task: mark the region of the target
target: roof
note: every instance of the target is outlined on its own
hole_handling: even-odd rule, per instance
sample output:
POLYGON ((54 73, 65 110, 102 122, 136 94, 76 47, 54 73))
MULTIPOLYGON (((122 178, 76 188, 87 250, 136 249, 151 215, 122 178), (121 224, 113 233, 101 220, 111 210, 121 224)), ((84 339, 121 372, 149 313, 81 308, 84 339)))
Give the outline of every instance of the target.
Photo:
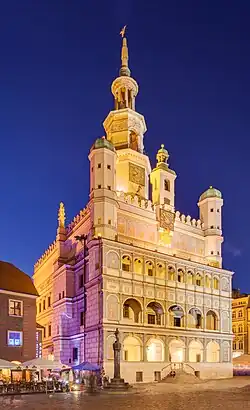
POLYGON ((26 274, 12 264, 4 261, 0 261, 0 290, 4 290, 14 292, 38 296, 38 293, 33 283, 31 278, 26 274))
POLYGON ((201 201, 207 198, 220 198, 220 199, 222 198, 222 194, 218 189, 214 188, 211 186, 210 185, 209 189, 208 189, 200 196, 199 201, 201 201))
POLYGON ((91 148, 91 152, 93 149, 106 148, 114 152, 115 150, 113 144, 104 137, 100 138, 98 138, 95 142, 91 148))

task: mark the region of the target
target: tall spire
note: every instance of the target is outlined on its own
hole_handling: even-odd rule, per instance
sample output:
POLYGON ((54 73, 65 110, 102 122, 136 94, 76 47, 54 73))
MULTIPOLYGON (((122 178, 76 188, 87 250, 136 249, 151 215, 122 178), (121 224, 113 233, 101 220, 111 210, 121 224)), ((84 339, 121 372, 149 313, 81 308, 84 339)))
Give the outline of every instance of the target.
POLYGON ((128 58, 129 60, 128 51, 127 40, 125 36, 125 34, 126 26, 124 26, 120 33, 122 37, 122 43, 121 56, 121 60, 122 64, 119 72, 120 76, 130 76, 131 74, 130 70, 128 66, 128 58))

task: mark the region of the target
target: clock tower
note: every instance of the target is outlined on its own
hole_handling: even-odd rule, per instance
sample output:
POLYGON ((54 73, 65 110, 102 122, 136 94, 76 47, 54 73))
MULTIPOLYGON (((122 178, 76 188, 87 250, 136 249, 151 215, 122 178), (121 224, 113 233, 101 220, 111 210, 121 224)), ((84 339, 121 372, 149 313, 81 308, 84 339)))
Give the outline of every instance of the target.
POLYGON ((151 169, 149 159, 144 153, 144 134, 147 130, 144 117, 135 110, 135 99, 138 93, 138 83, 132 78, 128 63, 128 51, 127 40, 123 32, 121 56, 121 66, 118 77, 112 82, 111 90, 114 97, 114 109, 108 115, 103 124, 107 135, 107 140, 111 142, 115 148, 117 153, 116 176, 116 189, 125 193, 136 194, 143 198, 148 199, 149 176, 151 169))

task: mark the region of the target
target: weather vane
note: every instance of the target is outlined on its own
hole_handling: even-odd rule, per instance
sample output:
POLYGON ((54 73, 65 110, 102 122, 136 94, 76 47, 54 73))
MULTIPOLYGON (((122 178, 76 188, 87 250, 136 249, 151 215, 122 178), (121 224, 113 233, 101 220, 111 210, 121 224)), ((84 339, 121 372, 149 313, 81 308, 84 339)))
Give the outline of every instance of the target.
POLYGON ((120 32, 121 37, 123 38, 125 35, 126 27, 128 26, 125 25, 120 32))

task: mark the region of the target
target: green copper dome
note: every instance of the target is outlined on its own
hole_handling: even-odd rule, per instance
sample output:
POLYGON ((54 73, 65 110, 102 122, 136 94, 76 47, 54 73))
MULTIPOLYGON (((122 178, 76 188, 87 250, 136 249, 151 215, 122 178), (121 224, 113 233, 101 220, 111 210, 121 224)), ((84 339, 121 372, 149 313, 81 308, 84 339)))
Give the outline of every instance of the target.
POLYGON ((106 148, 114 152, 115 150, 115 149, 112 143, 105 138, 106 137, 101 137, 96 140, 91 149, 91 152, 93 149, 106 148))
POLYGON ((222 194, 218 189, 214 188, 211 186, 210 185, 209 189, 208 189, 200 196, 199 201, 201 201, 207 198, 220 198, 220 199, 222 198, 222 194))

